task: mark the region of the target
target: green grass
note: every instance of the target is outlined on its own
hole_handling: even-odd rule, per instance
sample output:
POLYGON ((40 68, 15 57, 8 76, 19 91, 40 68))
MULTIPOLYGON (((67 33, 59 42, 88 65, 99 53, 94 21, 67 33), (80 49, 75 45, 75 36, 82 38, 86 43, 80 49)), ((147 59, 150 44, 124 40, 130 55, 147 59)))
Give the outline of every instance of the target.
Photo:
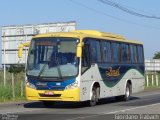
POLYGON ((21 94, 20 85, 21 84, 17 83, 15 85, 15 97, 13 97, 12 90, 12 85, 7 84, 5 87, 3 84, 0 84, 0 102, 13 101, 24 100, 25 99, 24 92, 22 96, 21 94))
POLYGON ((23 95, 21 92, 21 85, 22 81, 24 85, 24 74, 25 73, 19 73, 14 75, 14 83, 15 81, 14 87, 15 93, 15 97, 13 97, 12 90, 12 86, 11 73, 7 72, 6 73, 6 84, 4 87, 3 78, 3 71, 0 71, 0 102, 16 101, 21 101, 25 100, 24 86, 23 84, 23 95))

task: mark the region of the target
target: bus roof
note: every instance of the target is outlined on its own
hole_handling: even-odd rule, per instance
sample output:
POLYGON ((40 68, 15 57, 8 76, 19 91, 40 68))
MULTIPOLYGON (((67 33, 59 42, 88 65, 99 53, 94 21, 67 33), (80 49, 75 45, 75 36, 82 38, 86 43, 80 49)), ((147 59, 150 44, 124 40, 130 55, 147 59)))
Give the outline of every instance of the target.
POLYGON ((111 33, 97 31, 95 30, 73 30, 75 31, 65 32, 55 32, 43 34, 40 34, 33 37, 33 38, 46 37, 68 37, 83 38, 87 38, 85 37, 91 38, 89 37, 94 38, 105 39, 113 41, 117 41, 131 43, 139 44, 143 44, 143 43, 138 41, 132 40, 128 40, 123 36, 111 33))

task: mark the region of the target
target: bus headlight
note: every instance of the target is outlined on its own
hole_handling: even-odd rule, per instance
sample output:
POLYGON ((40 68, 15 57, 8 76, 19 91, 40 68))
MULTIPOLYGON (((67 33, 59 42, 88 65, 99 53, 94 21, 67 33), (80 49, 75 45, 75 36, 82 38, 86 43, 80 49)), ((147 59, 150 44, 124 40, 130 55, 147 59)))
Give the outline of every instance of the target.
POLYGON ((33 89, 36 89, 36 86, 28 81, 27 79, 26 82, 26 86, 33 89))
POLYGON ((65 87, 66 91, 68 89, 74 89, 78 87, 78 82, 77 81, 73 83, 72 83, 65 87))

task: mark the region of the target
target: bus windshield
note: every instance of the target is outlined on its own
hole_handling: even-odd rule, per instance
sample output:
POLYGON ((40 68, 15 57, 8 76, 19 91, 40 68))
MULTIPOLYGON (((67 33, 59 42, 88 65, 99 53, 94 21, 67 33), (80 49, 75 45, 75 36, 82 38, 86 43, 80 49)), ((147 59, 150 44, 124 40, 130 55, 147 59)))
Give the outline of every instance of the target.
POLYGON ((31 43, 31 44, 28 56, 27 73, 28 76, 41 77, 57 78, 61 78, 75 76, 78 74, 78 60, 76 56, 76 48, 78 40, 75 38, 34 38, 31 43))

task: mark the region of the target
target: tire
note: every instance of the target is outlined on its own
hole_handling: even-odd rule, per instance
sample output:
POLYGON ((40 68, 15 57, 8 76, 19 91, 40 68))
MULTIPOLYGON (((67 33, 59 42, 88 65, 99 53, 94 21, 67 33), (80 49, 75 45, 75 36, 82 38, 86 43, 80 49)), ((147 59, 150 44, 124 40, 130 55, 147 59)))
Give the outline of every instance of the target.
POLYGON ((91 106, 91 107, 96 105, 98 101, 99 97, 99 87, 95 88, 97 87, 93 87, 92 91, 91 100, 89 102, 89 106, 91 106))
POLYGON ((116 101, 126 101, 130 100, 131 92, 131 84, 127 83, 125 91, 125 95, 117 96, 115 97, 116 101))
POLYGON ((49 108, 54 106, 54 102, 52 101, 42 101, 44 106, 46 107, 50 107, 49 108))
POLYGON ((125 94, 123 97, 123 100, 126 101, 130 100, 131 92, 131 84, 127 83, 126 87, 125 94))

